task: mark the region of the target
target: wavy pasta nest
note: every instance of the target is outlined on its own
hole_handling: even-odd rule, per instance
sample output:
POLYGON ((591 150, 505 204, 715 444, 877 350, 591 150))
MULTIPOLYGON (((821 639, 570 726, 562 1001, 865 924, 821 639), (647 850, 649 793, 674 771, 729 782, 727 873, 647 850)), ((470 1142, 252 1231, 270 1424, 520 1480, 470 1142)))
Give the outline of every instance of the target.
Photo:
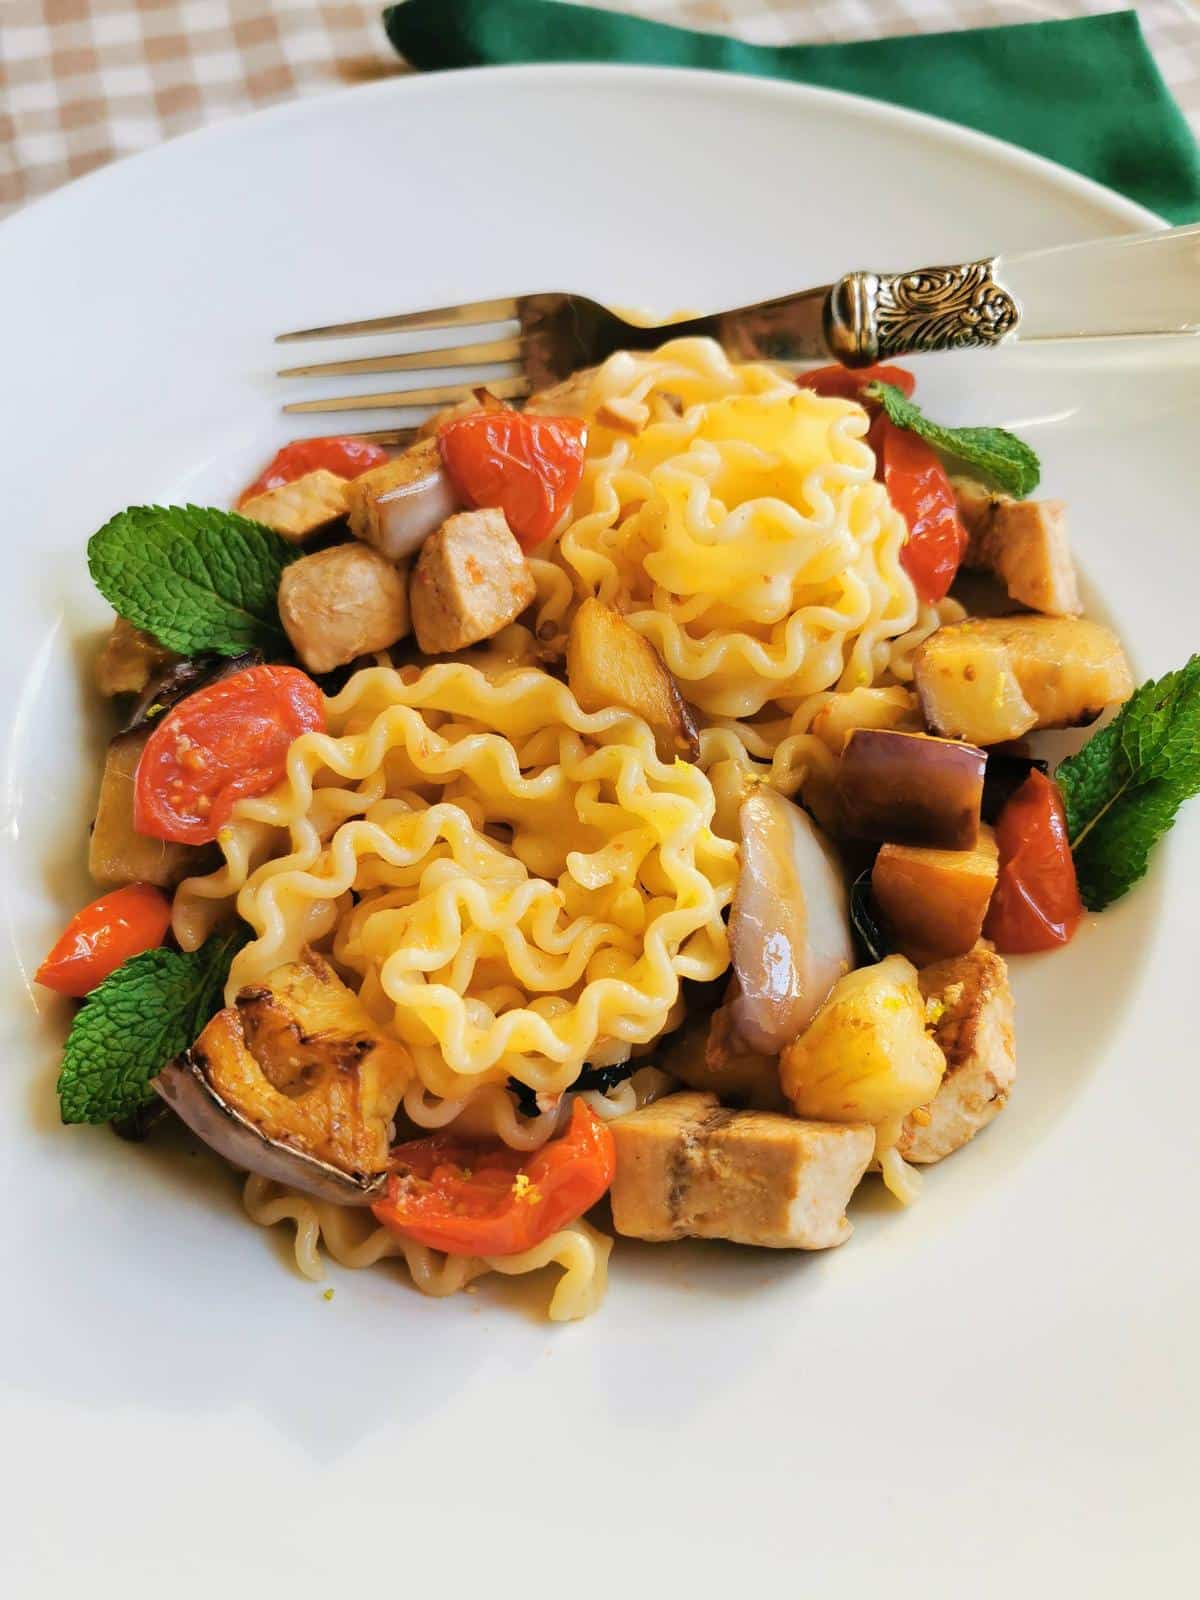
POLYGON ((874 682, 893 669, 898 642, 937 616, 923 613, 899 559, 907 529, 875 478, 863 409, 848 401, 818 397, 761 363, 732 363, 713 341, 689 338, 672 341, 651 354, 617 353, 592 375, 579 403, 591 426, 583 482, 552 559, 570 583, 555 581, 540 562, 538 633, 543 640, 563 634, 576 600, 592 594, 623 612, 628 622, 656 644, 688 699, 709 716, 746 719, 766 711, 778 718, 815 693, 874 682))
POLYGON ((548 1096, 569 1088, 584 1064, 613 1065, 658 1037, 679 1015, 680 980, 717 978, 729 963, 722 911, 733 896, 736 848, 713 832, 714 795, 706 775, 691 764, 659 762, 649 727, 621 709, 586 715, 563 684, 537 669, 514 669, 491 676, 459 662, 416 669, 377 667, 359 672, 327 706, 329 733, 303 735, 289 750, 286 781, 266 799, 241 802, 219 841, 226 861, 215 875, 185 882, 177 897, 176 932, 186 947, 203 937, 214 913, 232 897, 257 937, 234 961, 229 993, 296 958, 304 944, 332 936, 333 956, 374 1017, 410 1048, 418 1093, 444 1104, 444 1113, 419 1121, 448 1122, 480 1088, 513 1078, 548 1096))

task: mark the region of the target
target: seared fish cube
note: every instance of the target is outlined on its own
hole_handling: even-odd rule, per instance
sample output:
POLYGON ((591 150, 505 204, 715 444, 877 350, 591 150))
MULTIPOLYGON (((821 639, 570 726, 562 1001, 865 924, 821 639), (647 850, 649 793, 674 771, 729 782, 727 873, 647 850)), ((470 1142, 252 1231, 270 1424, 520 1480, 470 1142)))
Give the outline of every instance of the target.
POLYGON ((491 508, 458 513, 450 517, 425 541, 414 568, 410 589, 413 623, 420 649, 427 654, 454 652, 497 634, 534 600, 536 587, 530 568, 501 511, 491 508))
POLYGON ((1010 598, 1039 612, 1064 616, 1078 615, 1082 610, 1077 577, 1070 551, 1066 526, 1066 505, 1061 501, 1016 500, 1006 495, 991 493, 970 479, 954 479, 953 484, 959 511, 970 540, 964 564, 992 572, 1004 585, 1010 598))
POLYGON ((964 956, 927 966, 919 975, 920 987, 934 1023, 934 1036, 947 1061, 945 1076, 930 1104, 907 1117, 898 1144, 901 1156, 917 1165, 936 1162, 965 1144, 1004 1108, 1016 1074, 1013 1001, 1004 960, 983 945, 964 956))
POLYGON ((410 631, 410 618, 405 574, 367 546, 355 543, 336 546, 305 557, 285 568, 279 585, 278 604, 282 623, 302 663, 310 672, 323 673, 370 652, 387 649, 410 631))
POLYGON ((874 1129, 863 1125, 838 1125, 800 1120, 773 1112, 735 1111, 722 1107, 713 1094, 688 1092, 669 1096, 611 1124, 617 1151, 616 1172, 610 1195, 616 1232, 653 1242, 689 1237, 716 1238, 775 1248, 823 1249, 842 1243, 852 1231, 844 1209, 872 1157, 875 1141, 874 1129))

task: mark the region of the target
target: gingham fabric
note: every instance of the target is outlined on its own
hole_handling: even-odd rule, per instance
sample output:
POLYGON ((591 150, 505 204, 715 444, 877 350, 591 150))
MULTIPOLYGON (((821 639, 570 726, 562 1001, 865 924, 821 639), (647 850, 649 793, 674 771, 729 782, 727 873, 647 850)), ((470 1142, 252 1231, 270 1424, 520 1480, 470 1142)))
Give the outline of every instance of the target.
MULTIPOLYGON (((379 3, 318 3, 314 0, 0 0, 0 214, 100 165, 201 125, 302 94, 405 72, 383 34, 379 3)), ((825 42, 1074 16, 1119 8, 1112 0, 591 0, 598 4, 688 26, 727 32, 757 43, 825 42)), ((1143 0, 1136 8, 1166 81, 1200 135, 1200 0, 1143 0)))

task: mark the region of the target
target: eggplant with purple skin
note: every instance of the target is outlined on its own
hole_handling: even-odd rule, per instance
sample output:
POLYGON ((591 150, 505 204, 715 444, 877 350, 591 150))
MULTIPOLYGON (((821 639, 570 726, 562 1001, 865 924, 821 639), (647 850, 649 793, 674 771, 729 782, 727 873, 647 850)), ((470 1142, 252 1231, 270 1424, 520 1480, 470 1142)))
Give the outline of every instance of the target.
POLYGON ((873 896, 896 948, 918 966, 968 953, 979 941, 998 874, 998 848, 993 830, 985 824, 981 826, 976 844, 971 850, 945 850, 890 843, 880 848, 870 876, 873 896))
POLYGON ((741 867, 729 919, 729 935, 737 992, 728 1004, 733 1032, 750 1050, 772 1056, 802 1033, 836 982, 854 963, 846 883, 834 854, 807 813, 767 785, 753 787, 740 805, 741 867))
POLYGON ((839 827, 849 837, 954 850, 969 850, 976 844, 980 821, 986 755, 974 746, 921 734, 861 728, 850 733, 835 781, 839 827))
POLYGON ((235 1165, 326 1200, 365 1205, 377 1194, 387 1171, 393 1118, 413 1070, 409 1054, 401 1044, 385 1036, 358 999, 323 958, 310 951, 297 962, 278 968, 264 983, 243 988, 232 1003, 210 1020, 191 1050, 165 1067, 151 1085, 201 1139, 235 1165))
POLYGON ((261 665, 265 658, 260 650, 254 649, 233 657, 224 656, 214 652, 203 652, 193 656, 174 658, 148 682, 134 707, 124 731, 129 732, 153 725, 182 700, 201 689, 251 667, 261 665))
POLYGON ((133 824, 134 779, 140 758, 152 730, 147 726, 117 735, 108 746, 89 844, 88 868, 95 883, 105 887, 134 883, 147 883, 170 890, 186 877, 204 871, 207 863, 213 859, 213 847, 189 845, 160 840, 138 832, 133 824))
POLYGON ((134 779, 141 755, 155 723, 184 698, 202 687, 263 661, 260 651, 252 651, 231 659, 210 652, 188 658, 174 658, 145 686, 124 730, 113 738, 107 750, 89 846, 89 869, 94 880, 104 887, 143 881, 170 890, 185 877, 203 872, 216 857, 213 848, 168 842, 137 832, 133 818, 134 779))

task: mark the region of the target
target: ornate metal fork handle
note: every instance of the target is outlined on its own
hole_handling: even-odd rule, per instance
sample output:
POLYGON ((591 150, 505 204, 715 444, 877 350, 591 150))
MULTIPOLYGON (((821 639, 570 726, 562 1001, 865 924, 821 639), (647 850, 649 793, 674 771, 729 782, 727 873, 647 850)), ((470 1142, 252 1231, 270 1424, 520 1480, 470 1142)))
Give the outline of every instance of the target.
MULTIPOLYGON (((1200 334, 1200 223, 1172 229, 1119 235, 1031 252, 889 274, 860 271, 803 292, 691 319, 652 326, 631 322, 593 299, 569 293, 517 295, 308 329, 279 336, 286 340, 452 329, 464 339, 460 343, 289 368, 282 376, 305 377, 491 367, 493 393, 516 399, 553 384, 623 348, 646 349, 687 334, 714 336, 733 358, 799 362, 836 360, 857 367, 909 354, 994 346, 1015 335, 1024 341, 1200 334), (489 328, 514 323, 517 332, 499 340, 489 328)), ((473 391, 469 380, 301 401, 285 407, 287 411, 316 412, 438 406, 457 402, 473 391)), ((408 430, 391 429, 381 435, 396 443, 408 430)))
POLYGON ((1021 316, 1016 300, 995 277, 996 257, 960 265, 924 268, 893 275, 853 272, 840 279, 829 291, 824 310, 825 337, 832 355, 847 366, 861 367, 899 355, 995 345, 1016 330, 1021 316))
POLYGON ((723 313, 667 331, 712 333, 730 353, 742 359, 791 361, 830 357, 852 368, 908 354, 995 345, 1015 331, 1022 318, 1018 301, 996 276, 997 257, 958 265, 926 267, 895 274, 855 271, 844 276, 834 284, 723 313))

